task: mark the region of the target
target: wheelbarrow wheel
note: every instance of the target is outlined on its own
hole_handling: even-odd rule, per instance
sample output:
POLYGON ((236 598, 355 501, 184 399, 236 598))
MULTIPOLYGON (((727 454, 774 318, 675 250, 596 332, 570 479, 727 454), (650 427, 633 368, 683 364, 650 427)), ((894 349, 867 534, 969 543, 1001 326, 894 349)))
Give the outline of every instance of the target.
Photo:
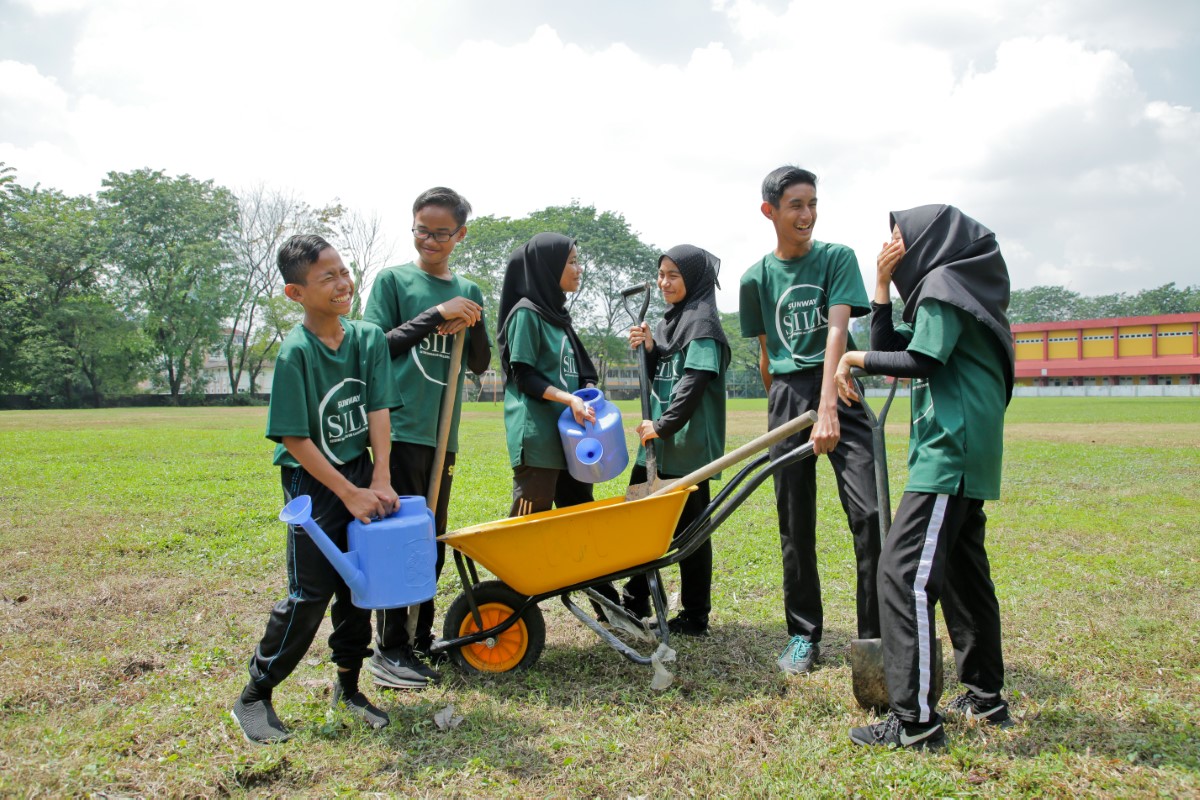
MULTIPOLYGON (((451 659, 459 667, 467 671, 495 673, 526 669, 537 661, 545 645, 545 624, 540 608, 534 604, 528 608, 514 624, 492 639, 450 649, 451 659)), ((499 580, 481 582, 473 592, 485 630, 499 624, 515 613, 527 599, 499 580)), ((465 594, 460 594, 451 605, 445 616, 443 636, 448 641, 472 634, 478 631, 465 594)))

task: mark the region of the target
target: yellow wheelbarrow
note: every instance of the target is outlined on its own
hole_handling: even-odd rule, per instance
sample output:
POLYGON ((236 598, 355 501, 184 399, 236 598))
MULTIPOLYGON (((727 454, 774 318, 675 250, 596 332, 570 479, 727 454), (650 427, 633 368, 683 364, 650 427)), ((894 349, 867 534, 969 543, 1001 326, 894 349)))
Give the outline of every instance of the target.
POLYGON ((442 641, 433 644, 432 652, 448 652, 454 664, 468 672, 497 673, 528 668, 538 660, 545 643, 545 622, 538 603, 557 595, 567 609, 605 642, 634 663, 655 666, 654 688, 666 688, 671 679, 662 664, 673 659, 667 626, 667 601, 658 571, 692 554, 765 480, 784 467, 812 455, 811 442, 772 459, 765 452, 749 463, 724 485, 703 512, 688 528, 672 538, 685 502, 700 481, 816 423, 816 414, 809 412, 642 499, 629 501, 619 497, 477 525, 445 534, 439 538, 452 548, 463 590, 446 611, 442 641), (598 586, 642 574, 647 578, 656 615, 654 623, 637 618, 596 590, 598 586), (609 624, 632 639, 657 645, 651 654, 643 655, 571 600, 577 591, 602 607, 609 624), (499 579, 480 581, 475 563, 479 563, 499 579))

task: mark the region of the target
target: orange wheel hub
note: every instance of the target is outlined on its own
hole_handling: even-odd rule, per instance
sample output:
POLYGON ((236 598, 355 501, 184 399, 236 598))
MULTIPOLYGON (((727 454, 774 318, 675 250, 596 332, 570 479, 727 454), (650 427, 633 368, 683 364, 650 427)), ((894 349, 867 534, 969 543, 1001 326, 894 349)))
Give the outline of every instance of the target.
MULTIPOLYGON (((506 672, 518 666, 527 652, 529 641, 525 622, 520 620, 491 640, 492 646, 486 641, 461 647, 461 655, 474 669, 484 672, 506 672)), ((499 624, 513 614, 513 609, 503 603, 489 603, 478 606, 484 630, 499 624)), ((473 617, 468 614, 460 625, 459 636, 466 636, 481 630, 475 624, 473 617)))

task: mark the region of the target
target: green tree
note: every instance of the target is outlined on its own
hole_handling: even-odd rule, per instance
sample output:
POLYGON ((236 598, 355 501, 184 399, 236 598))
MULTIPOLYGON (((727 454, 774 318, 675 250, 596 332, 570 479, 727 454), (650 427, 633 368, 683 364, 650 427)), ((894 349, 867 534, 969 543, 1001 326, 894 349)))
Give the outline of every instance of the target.
POLYGON ((1077 293, 1060 286, 1036 286, 1029 289, 1012 291, 1008 312, 1009 321, 1014 324, 1022 323, 1062 321, 1077 318, 1083 298, 1077 293))
POLYGON ((109 172, 99 196, 106 230, 106 257, 119 273, 118 282, 126 293, 128 312, 139 320, 154 349, 158 368, 174 403, 187 382, 196 390, 205 356, 220 343, 222 326, 237 303, 239 282, 231 267, 231 247, 237 221, 237 203, 232 193, 210 181, 200 181, 189 176, 170 177, 157 170, 143 169, 128 173, 109 172))
MULTIPOLYGON (((576 239, 580 263, 584 270, 580 291, 568 297, 568 305, 584 343, 601 373, 608 363, 630 363, 625 333, 631 321, 625 312, 620 296, 620 290, 633 284, 653 279, 656 273, 658 250, 643 242, 618 212, 597 212, 595 206, 583 206, 576 202, 569 205, 549 207, 519 219, 504 217, 480 217, 468 223, 468 237, 455 249, 454 268, 478 284, 485 297, 485 312, 490 332, 497 329, 496 313, 505 269, 511 252, 538 232, 558 232, 576 239)), ((654 290, 655 308, 650 317, 661 316, 661 297, 654 290)))
POLYGON ((1200 286, 1177 288, 1174 281, 1156 288, 1143 290, 1129 299, 1128 316, 1138 316, 1185 313, 1200 311, 1200 286))
POLYGON ((69 197, 55 190, 17 187, 9 191, 3 212, 5 262, 0 287, 0 312, 6 320, 5 344, 12 346, 1 380, 9 390, 19 391, 47 404, 74 404, 82 399, 100 405, 106 393, 129 390, 142 375, 146 352, 135 323, 120 313, 100 259, 94 203, 87 197, 69 197))
POLYGON ((289 331, 302 321, 303 307, 280 294, 271 297, 263 304, 262 324, 256 327, 251 337, 247 366, 250 393, 258 392, 257 381, 262 370, 276 358, 282 341, 289 331))

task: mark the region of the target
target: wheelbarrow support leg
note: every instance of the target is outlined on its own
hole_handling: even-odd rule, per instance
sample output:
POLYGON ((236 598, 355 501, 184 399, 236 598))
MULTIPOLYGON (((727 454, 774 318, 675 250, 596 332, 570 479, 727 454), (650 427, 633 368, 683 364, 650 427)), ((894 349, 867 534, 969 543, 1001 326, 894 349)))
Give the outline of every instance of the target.
MULTIPOLYGON (((648 665, 652 663, 651 658, 641 655, 619 639, 612 633, 601 625, 592 615, 575 604, 570 598, 570 593, 565 593, 560 596, 564 606, 587 627, 591 630, 607 644, 634 663, 648 665)), ((598 593, 594 594, 588 590, 584 590, 593 600, 599 597, 598 593)))

